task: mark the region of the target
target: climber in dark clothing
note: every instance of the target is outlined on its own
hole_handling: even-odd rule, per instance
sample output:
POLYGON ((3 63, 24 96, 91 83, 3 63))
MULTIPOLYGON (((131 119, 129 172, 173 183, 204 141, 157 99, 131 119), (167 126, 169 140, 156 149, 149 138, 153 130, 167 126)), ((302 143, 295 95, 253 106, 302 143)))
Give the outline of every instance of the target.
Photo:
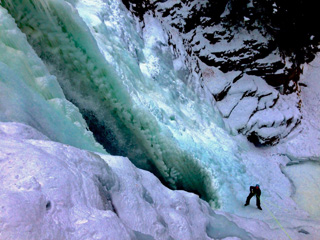
POLYGON ((256 204, 258 209, 262 210, 261 206, 260 205, 260 201, 261 191, 259 187, 259 184, 255 185, 257 186, 250 186, 250 193, 247 198, 246 201, 245 205, 243 206, 246 206, 250 204, 250 199, 254 196, 256 195, 256 204))

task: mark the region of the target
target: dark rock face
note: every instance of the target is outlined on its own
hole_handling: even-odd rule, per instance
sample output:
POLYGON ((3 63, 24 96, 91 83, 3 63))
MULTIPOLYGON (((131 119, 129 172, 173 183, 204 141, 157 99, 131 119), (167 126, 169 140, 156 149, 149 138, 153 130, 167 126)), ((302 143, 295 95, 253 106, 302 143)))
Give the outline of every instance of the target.
MULTIPOLYGON (((302 72, 299 62, 292 58, 292 52, 286 56, 280 51, 278 41, 261 23, 261 7, 257 1, 200 1, 185 0, 181 1, 170 0, 166 1, 148 1, 124 0, 125 5, 143 22, 145 13, 151 14, 162 23, 163 29, 167 32, 169 41, 175 55, 183 60, 188 72, 193 76, 192 81, 200 81, 203 88, 208 89, 214 99, 219 110, 233 134, 241 133, 247 136, 249 140, 257 145, 272 145, 278 143, 280 139, 288 135, 301 121, 298 78, 302 72)), ((272 7, 270 11, 275 11, 272 7)))

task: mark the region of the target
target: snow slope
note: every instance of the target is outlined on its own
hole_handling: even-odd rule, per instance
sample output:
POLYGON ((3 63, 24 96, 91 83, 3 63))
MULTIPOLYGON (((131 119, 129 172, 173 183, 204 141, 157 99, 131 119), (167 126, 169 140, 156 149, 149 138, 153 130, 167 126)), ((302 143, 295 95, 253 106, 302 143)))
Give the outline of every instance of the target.
MULTIPOLYGON (((0 239, 56 239, 108 239, 112 240, 137 239, 183 239, 187 240, 222 239, 285 239, 286 235, 283 230, 266 218, 259 212, 264 221, 255 219, 258 210, 247 207, 245 218, 225 212, 212 210, 209 205, 194 194, 183 191, 173 191, 163 186, 154 175, 146 171, 138 169, 126 158, 100 154, 86 151, 51 141, 46 137, 31 127, 18 123, 0 123, 0 178, 2 186, 0 193, 0 239)), ((294 239, 315 239, 319 231, 319 226, 316 221, 299 219, 288 221, 281 220, 286 232, 294 239)))
POLYGON ((50 141, 43 135, 34 129, 25 125, 16 123, 0 123, 0 179, 2 187, 0 193, 0 238, 8 240, 39 239, 105 239, 115 240, 134 239, 205 239, 235 237, 239 239, 251 239, 252 235, 239 227, 222 215, 215 213, 208 204, 194 194, 181 191, 173 191, 163 186, 157 178, 152 174, 134 167, 127 158, 104 155, 85 151, 66 145, 50 141))

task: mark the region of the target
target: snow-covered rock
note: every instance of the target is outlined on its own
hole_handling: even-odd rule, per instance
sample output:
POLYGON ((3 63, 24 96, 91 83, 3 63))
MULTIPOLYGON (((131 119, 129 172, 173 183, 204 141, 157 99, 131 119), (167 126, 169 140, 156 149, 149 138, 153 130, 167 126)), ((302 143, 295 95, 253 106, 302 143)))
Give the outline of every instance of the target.
MULTIPOLYGON (((177 2, 173 0, 165 1, 138 1, 130 0, 124 1, 130 10, 140 17, 141 21, 148 22, 145 16, 152 15, 160 21, 169 36, 168 40, 176 57, 187 67, 191 77, 187 82, 202 82, 202 88, 207 88, 217 102, 217 106, 229 127, 234 135, 241 133, 247 136, 249 140, 258 145, 272 145, 278 143, 280 139, 284 138, 302 121, 299 107, 300 99, 298 94, 300 90, 297 84, 301 69, 292 65, 289 61, 281 56, 272 38, 252 19, 245 16, 243 26, 236 28, 230 25, 226 20, 230 10, 227 2, 194 1, 190 0, 181 2, 177 2), (234 71, 238 74, 225 80, 223 75, 227 74, 231 76, 234 71), (231 89, 237 89, 237 95, 231 89), (290 102, 286 101, 290 97, 290 102)), ((200 92, 199 88, 194 87, 196 92, 200 92)))

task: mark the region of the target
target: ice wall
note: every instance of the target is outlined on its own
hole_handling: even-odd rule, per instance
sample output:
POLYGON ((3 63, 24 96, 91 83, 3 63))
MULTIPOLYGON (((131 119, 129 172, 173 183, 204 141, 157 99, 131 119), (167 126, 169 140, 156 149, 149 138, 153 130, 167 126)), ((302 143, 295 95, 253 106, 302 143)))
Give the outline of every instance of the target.
POLYGON ((201 101, 187 85, 177 75, 173 66, 173 57, 165 39, 165 35, 157 23, 150 20, 141 36, 134 20, 119 1, 53 1, 49 0, 39 1, 12 1, 1 1, 16 21, 19 27, 27 36, 28 40, 48 67, 57 77, 68 99, 77 105, 99 140, 110 153, 128 156, 136 165, 153 171, 173 188, 181 188, 199 193, 203 198, 211 202, 213 207, 219 207, 223 198, 224 206, 230 206, 239 199, 230 197, 242 191, 252 182, 257 182, 246 175, 244 166, 237 156, 238 147, 224 130, 219 114, 216 114, 211 106, 201 101))
POLYGON ((7 11, 0 6, 0 106, 0 121, 11 121, 22 122, 34 127, 53 140, 72 145, 81 148, 93 151, 105 152, 102 146, 95 141, 92 133, 88 131, 86 123, 79 112, 78 108, 66 100, 61 88, 55 77, 51 75, 41 60, 36 54, 27 41, 26 36, 19 30, 14 21, 7 11))

